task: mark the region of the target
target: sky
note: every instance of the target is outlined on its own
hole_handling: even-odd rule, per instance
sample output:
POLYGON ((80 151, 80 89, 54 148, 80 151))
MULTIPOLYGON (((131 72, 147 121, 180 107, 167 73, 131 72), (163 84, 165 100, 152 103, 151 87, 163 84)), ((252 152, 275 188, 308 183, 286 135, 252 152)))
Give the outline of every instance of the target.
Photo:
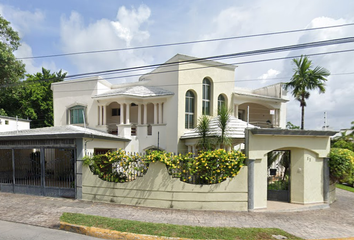
MULTIPOLYGON (((15 53, 16 58, 35 57, 80 52, 130 48, 170 43, 253 35, 257 34, 314 28, 354 23, 354 0, 295 0, 291 1, 277 0, 221 0, 217 1, 197 0, 162 1, 108 0, 65 0, 59 1, 29 0, 0 0, 0 13, 20 35, 22 45, 15 53)), ((326 92, 322 94, 312 90, 305 109, 305 129, 321 130, 324 125, 324 115, 327 114, 327 125, 333 130, 349 128, 354 120, 354 42, 329 46, 277 53, 271 53, 249 57, 229 58, 221 61, 237 65, 235 72, 235 87, 253 89, 281 82, 289 82, 295 68, 292 58, 302 55, 308 55, 314 66, 326 67, 331 73, 326 84, 326 92), (270 60, 275 58, 286 58, 279 60, 270 60), (344 52, 327 54, 334 51, 344 52), (245 62, 258 61, 253 63, 245 62)), ((178 53, 196 57, 205 57, 249 51, 345 37, 354 37, 354 25, 312 31, 308 31, 210 42, 99 53, 24 59, 27 73, 37 73, 43 67, 56 72, 62 69, 69 75, 163 63, 178 53)), ((288 92, 290 100, 287 105, 287 121, 300 126, 301 110, 299 104, 288 92)), ((103 77, 114 83, 137 81, 138 75, 144 72, 135 72, 125 76, 108 75, 103 77)))

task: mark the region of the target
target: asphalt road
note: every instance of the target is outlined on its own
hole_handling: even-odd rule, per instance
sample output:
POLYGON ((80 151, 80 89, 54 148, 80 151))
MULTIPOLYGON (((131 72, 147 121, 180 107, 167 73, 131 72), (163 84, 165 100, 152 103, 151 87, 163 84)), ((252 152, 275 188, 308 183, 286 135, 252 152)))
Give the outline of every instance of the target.
POLYGON ((96 240, 100 238, 91 237, 74 233, 64 231, 60 230, 41 227, 17 223, 2 221, 0 219, 0 239, 3 240, 49 240, 47 239, 54 240, 96 240))

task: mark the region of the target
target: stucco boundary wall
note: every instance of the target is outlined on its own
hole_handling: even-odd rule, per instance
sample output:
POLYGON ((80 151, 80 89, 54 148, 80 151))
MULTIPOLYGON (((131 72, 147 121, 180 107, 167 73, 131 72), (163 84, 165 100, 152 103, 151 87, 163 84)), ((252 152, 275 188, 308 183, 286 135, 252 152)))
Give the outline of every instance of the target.
POLYGON ((139 177, 134 181, 123 183, 114 183, 101 180, 98 176, 93 174, 87 166, 82 167, 82 200, 109 202, 114 203, 129 205, 164 208, 184 209, 193 210, 216 210, 239 211, 248 211, 248 203, 247 166, 244 166, 236 177, 228 179, 221 183, 209 185, 198 185, 185 183, 169 175, 166 166, 162 163, 151 163, 147 172, 143 177, 139 177))

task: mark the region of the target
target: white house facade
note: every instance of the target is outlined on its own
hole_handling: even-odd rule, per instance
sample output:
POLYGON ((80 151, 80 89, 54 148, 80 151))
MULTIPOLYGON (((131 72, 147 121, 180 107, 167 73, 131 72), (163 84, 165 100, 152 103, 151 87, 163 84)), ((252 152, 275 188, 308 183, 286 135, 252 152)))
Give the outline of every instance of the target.
POLYGON ((20 130, 30 129, 30 120, 23 119, 15 117, 1 116, 0 117, 0 132, 4 132, 20 130))
POLYGON ((54 105, 54 126, 71 125, 77 125, 102 131, 117 135, 131 141, 124 143, 126 151, 139 152, 151 148, 157 148, 173 152, 184 152, 196 146, 188 146, 188 133, 193 132, 198 120, 203 114, 216 117, 219 106, 224 105, 231 110, 233 117, 262 128, 285 128, 286 122, 286 93, 282 88, 281 83, 254 90, 248 90, 235 88, 234 74, 235 66, 214 61, 204 60, 178 54, 151 72, 141 76, 138 82, 114 85, 100 77, 92 77, 54 83, 52 85, 54 105))

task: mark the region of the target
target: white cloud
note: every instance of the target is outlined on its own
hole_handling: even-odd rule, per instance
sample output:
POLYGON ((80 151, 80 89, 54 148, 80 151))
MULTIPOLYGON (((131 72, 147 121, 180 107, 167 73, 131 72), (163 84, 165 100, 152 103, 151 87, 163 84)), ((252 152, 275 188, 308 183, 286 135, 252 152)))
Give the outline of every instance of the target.
POLYGON ((41 10, 37 9, 33 12, 20 10, 11 6, 5 5, 0 4, 0 14, 4 16, 7 20, 11 22, 13 28, 17 31, 18 31, 21 38, 35 28, 40 27, 42 22, 45 20, 45 15, 41 10))
POLYGON ((270 82, 266 80, 271 79, 277 77, 278 74, 279 76, 280 71, 275 70, 273 69, 269 69, 267 72, 267 73, 261 75, 258 79, 259 79, 263 80, 260 82, 263 84, 270 82))
MULTIPOLYGON (((63 52, 67 53, 72 52, 77 52, 97 50, 116 49, 120 49, 144 43, 149 37, 149 32, 146 30, 142 30, 142 25, 146 23, 150 16, 150 10, 146 5, 141 5, 137 10, 133 7, 130 11, 124 7, 119 8, 116 21, 112 21, 108 19, 101 19, 86 26, 83 18, 78 12, 72 12, 68 20, 64 15, 61 20, 61 28, 60 32, 63 52)), ((142 65, 146 65, 152 58, 151 56, 146 56, 143 51, 136 51, 131 50, 124 51, 94 54, 76 55, 69 58, 72 63, 76 66, 79 73, 113 69, 117 69, 142 65)))

